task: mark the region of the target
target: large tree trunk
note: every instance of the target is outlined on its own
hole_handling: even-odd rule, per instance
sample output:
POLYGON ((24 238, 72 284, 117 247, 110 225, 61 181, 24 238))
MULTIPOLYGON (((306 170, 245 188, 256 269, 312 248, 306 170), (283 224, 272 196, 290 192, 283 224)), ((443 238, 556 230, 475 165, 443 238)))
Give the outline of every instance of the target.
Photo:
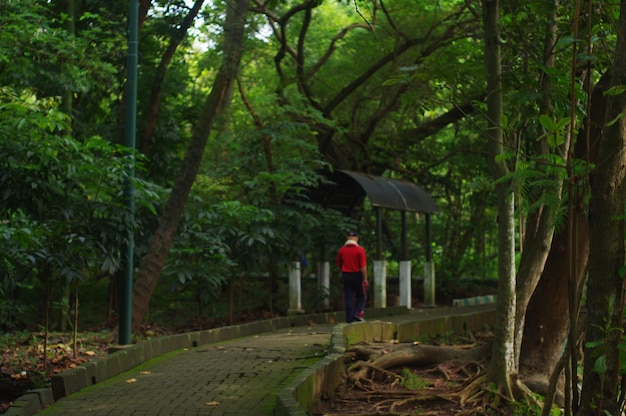
MULTIPOLYGON (((566 227, 554 236, 549 256, 539 282, 527 307, 520 357, 520 373, 524 376, 532 374, 536 382, 546 384, 563 352, 563 346, 571 324, 577 329, 576 323, 571 323, 569 314, 564 313, 570 309, 569 302, 574 302, 574 309, 578 308, 578 299, 570 299, 570 290, 576 292, 581 287, 586 273, 589 251, 589 228, 586 213, 587 206, 584 202, 586 187, 578 199, 571 201, 572 208, 568 222, 571 226, 566 227), (568 277, 572 277, 571 283, 568 277)), ((585 124, 585 128, 580 131, 575 147, 575 158, 593 164, 597 162, 598 145, 605 122, 606 100, 604 93, 610 80, 608 76, 604 76, 594 88, 589 109, 589 119, 585 124)), ((577 195, 572 188, 569 195, 577 195)), ((580 186, 578 182, 572 186, 580 186)), ((574 297, 580 295, 573 292, 574 297)))
MULTIPOLYGON (((516 295, 516 328, 515 345, 516 357, 519 357, 523 337, 527 307, 533 293, 541 278, 550 249, 554 233, 554 225, 559 206, 554 201, 552 206, 544 205, 529 215, 523 242, 523 248, 517 280, 516 295)), ((555 62, 556 28, 557 19, 556 12, 557 4, 546 2, 546 10, 549 14, 544 44, 544 67, 553 69, 555 62)), ((540 89, 544 92, 540 107, 543 114, 552 115, 552 104, 551 95, 552 87, 550 76, 545 75, 541 77, 540 89)), ((562 196, 562 189, 561 178, 556 175, 550 179, 559 184, 555 189, 549 188, 541 188, 535 191, 540 195, 549 192, 554 194, 554 198, 561 202, 562 196)), ((535 141, 537 156, 549 155, 552 151, 546 138, 535 141)), ((565 140, 565 143, 560 150, 560 154, 567 155, 569 147, 569 140, 565 140)), ((538 163, 538 169, 545 170, 546 163, 538 163)), ((531 194, 530 199, 536 196, 531 194)))
POLYGON ((143 261, 137 274, 133 288, 133 330, 137 330, 146 315, 151 298, 168 255, 171 246, 190 191, 196 177, 201 162, 204 149, 216 118, 225 105, 225 100, 233 86, 238 70, 243 47, 244 31, 249 0, 237 0, 229 3, 224 29, 224 55, 222 64, 216 76, 213 87, 207 99, 196 124, 182 165, 180 174, 175 183, 152 240, 150 248, 143 261))
POLYGON ((496 188, 498 199, 498 298, 492 358, 489 375, 489 381, 494 383, 503 396, 513 399, 513 393, 511 381, 517 372, 514 350, 515 314, 516 303, 515 294, 515 257, 514 196, 510 181, 502 180, 509 171, 505 161, 497 159, 505 152, 504 135, 502 129, 502 115, 503 109, 502 96, 500 46, 499 31, 499 0, 483 0, 483 16, 485 35, 485 55, 487 74, 487 86, 488 124, 487 135, 490 162, 494 180, 498 181, 496 188))
MULTIPOLYGON (((621 93, 609 98, 606 120, 610 122, 605 126, 600 145, 598 163, 593 173, 589 220, 590 224, 590 236, 589 275, 587 287, 587 306, 588 318, 581 399, 580 415, 620 414, 619 404, 620 376, 619 344, 622 337, 622 321, 624 286, 623 268, 626 263, 624 238, 625 234, 624 219, 626 164, 626 119, 621 118, 626 112, 626 96, 621 93), (595 365, 599 357, 594 352, 603 353, 606 363, 603 370, 595 365), (601 348, 595 347, 591 343, 599 343, 601 348)), ((612 69, 611 86, 621 87, 626 84, 626 42, 623 36, 626 31, 626 2, 621 2, 619 26, 616 30, 618 37, 612 69)))
POLYGON ((545 390, 536 391, 545 395, 550 377, 563 352, 563 346, 568 334, 570 318, 568 313, 569 307, 569 263, 572 256, 576 259, 577 265, 574 278, 578 286, 584 275, 589 251, 587 219, 584 212, 576 212, 578 226, 574 236, 570 236, 569 228, 555 235, 550 252, 540 280, 527 307, 520 356, 520 373, 524 379, 532 377, 536 385, 541 384, 545 390), (574 253, 569 251, 571 237, 576 239, 574 253))

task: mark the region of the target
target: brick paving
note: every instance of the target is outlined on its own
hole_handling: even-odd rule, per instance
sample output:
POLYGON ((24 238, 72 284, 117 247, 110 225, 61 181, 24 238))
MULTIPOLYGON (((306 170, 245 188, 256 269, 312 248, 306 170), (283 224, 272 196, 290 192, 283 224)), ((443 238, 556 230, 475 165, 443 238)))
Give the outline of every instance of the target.
MULTIPOLYGON (((103 381, 62 398, 47 408, 35 413, 39 416, 155 416, 159 415, 176 416, 198 415, 223 416, 274 416, 277 395, 293 378, 326 356, 334 324, 316 324, 311 326, 298 326, 217 343, 206 344, 193 348, 175 351, 159 356, 115 377, 103 381)), ((462 311, 480 310, 486 306, 471 306, 453 310, 445 308, 441 309, 402 310, 401 314, 390 316, 383 315, 381 320, 398 323, 425 321, 436 317, 455 315, 462 311)))
POLYGON ((235 415, 258 416, 273 415, 277 393, 295 376, 325 356, 332 327, 329 323, 310 327, 297 327, 214 344, 202 345, 196 348, 169 353, 151 360, 127 372, 61 399, 37 414, 42 416, 63 415, 126 416, 185 415, 235 415))

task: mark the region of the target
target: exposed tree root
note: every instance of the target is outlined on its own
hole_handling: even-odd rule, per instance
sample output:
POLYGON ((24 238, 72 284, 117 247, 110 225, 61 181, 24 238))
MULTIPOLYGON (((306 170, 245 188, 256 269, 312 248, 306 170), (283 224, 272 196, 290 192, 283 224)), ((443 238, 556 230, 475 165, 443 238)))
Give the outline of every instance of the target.
MULTIPOLYGON (((360 413, 359 416, 414 416, 416 412, 379 412, 378 411, 371 413, 360 413)), ((352 413, 322 413, 324 414, 319 414, 319 416, 356 416, 352 413)), ((419 413, 420 416, 441 416, 437 411, 431 412, 419 413)))
POLYGON ((368 358, 369 362, 359 361, 348 367, 348 378, 357 385, 362 385, 365 380, 371 379, 374 370, 391 376, 398 376, 394 373, 390 373, 388 369, 415 366, 429 366, 449 362, 464 363, 471 362, 476 363, 487 356, 491 348, 489 342, 469 349, 467 346, 460 347, 452 346, 447 347, 427 345, 419 345, 391 350, 374 349, 369 346, 360 345, 347 350, 354 357, 368 358))
POLYGON ((344 416, 357 414, 364 416, 444 415, 467 416, 506 414, 514 402, 522 401, 539 406, 535 397, 528 387, 515 377, 510 380, 510 388, 500 389, 491 382, 491 378, 484 365, 491 353, 491 342, 461 347, 400 344, 362 344, 352 347, 346 354, 346 382, 343 390, 318 412, 313 414, 317 416, 344 416), (423 386, 411 387, 411 381, 427 383, 423 386), (338 413, 329 412, 332 407, 338 413))
POLYGON ((514 397, 510 397, 499 388, 491 383, 487 372, 475 378, 466 386, 457 392, 462 407, 470 406, 470 409, 459 412, 459 416, 464 416, 483 415, 486 409, 490 409, 497 412, 505 404, 511 404, 514 400, 519 401, 525 401, 540 408, 541 404, 537 400, 533 393, 526 385, 516 378, 511 379, 511 385, 514 397))

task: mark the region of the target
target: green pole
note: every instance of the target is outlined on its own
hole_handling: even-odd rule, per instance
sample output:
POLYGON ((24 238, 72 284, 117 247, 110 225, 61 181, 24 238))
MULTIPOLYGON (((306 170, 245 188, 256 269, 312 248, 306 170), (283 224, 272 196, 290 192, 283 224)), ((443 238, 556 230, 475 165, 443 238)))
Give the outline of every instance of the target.
MULTIPOLYGON (((127 77, 125 111, 125 136, 124 145, 129 148, 134 149, 136 140, 136 116, 138 57, 138 15, 139 5, 138 0, 130 0, 128 49, 127 62, 127 77)), ((134 262, 134 231, 129 227, 126 241, 122 248, 120 282, 119 287, 119 308, 120 312, 119 331, 119 345, 131 344, 132 309, 132 293, 134 262)), ((129 223, 134 222, 135 209, 134 204, 134 190, 132 182, 134 175, 134 158, 129 167, 129 171, 124 182, 123 196, 129 213, 129 223)))

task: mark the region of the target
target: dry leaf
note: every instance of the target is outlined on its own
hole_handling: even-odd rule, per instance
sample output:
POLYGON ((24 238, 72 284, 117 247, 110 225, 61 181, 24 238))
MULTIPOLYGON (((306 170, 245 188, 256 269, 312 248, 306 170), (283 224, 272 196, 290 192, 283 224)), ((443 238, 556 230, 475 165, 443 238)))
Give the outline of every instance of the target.
POLYGON ((153 374, 149 371, 142 371, 138 374, 146 375, 153 374))
POLYGON ((220 403, 216 401, 213 401, 205 403, 206 406, 218 406, 220 403))
POLYGON ((89 356, 95 356, 96 354, 95 352, 91 351, 86 351, 85 354, 89 356))
POLYGON ((126 383, 135 383, 137 380, 138 379, 132 378, 127 380, 126 379, 126 383))

